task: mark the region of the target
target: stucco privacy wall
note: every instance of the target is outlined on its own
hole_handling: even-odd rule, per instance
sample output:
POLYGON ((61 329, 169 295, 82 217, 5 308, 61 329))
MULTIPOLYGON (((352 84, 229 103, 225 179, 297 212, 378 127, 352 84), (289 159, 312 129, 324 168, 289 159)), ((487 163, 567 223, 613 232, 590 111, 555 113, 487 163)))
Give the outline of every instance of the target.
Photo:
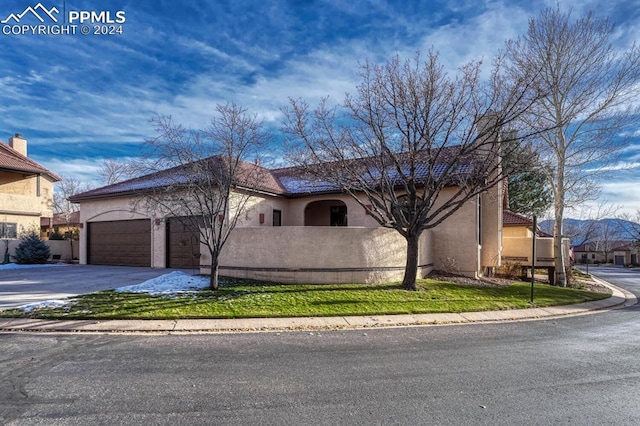
MULTIPOLYGON (((292 226, 284 227, 235 228, 224 248, 220 260, 220 275, 294 283, 366 283, 395 281, 402 279, 406 258, 406 240, 394 230, 381 228, 345 227, 305 227, 292 226)), ((430 232, 426 231, 422 237, 419 257, 422 277, 431 271, 432 245, 430 241, 430 232)), ((201 264, 209 266, 200 269, 204 273, 210 273, 210 258, 205 246, 201 246, 201 264)))
MULTIPOLYGON (((532 238, 522 237, 511 237, 509 238, 504 238, 503 245, 503 254, 508 261, 517 261, 525 265, 531 265, 532 251, 532 238)), ((536 238, 536 262, 538 266, 553 266, 553 261, 554 251, 552 238, 536 238)))
MULTIPOLYGON (((78 258, 79 250, 79 241, 73 241, 73 253, 72 255, 70 240, 48 240, 44 243, 51 249, 51 256, 50 260, 57 260, 67 261, 78 258)), ((21 242, 19 239, 9 241, 9 247, 10 261, 14 262, 15 249, 21 242)), ((4 241, 0 241, 0 260, 5 250, 4 241)))

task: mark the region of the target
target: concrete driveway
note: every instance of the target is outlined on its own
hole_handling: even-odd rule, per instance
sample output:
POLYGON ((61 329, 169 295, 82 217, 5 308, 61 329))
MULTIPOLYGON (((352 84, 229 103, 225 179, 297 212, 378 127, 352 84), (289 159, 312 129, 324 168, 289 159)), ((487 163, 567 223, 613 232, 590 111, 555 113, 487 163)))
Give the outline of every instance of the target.
MULTIPOLYGON (((0 310, 46 300, 68 297, 140 283, 155 277, 172 272, 177 269, 163 269, 138 267, 105 266, 93 265, 62 265, 42 268, 33 268, 0 270, 0 310)), ((186 273, 193 274, 195 270, 181 270, 186 273)))

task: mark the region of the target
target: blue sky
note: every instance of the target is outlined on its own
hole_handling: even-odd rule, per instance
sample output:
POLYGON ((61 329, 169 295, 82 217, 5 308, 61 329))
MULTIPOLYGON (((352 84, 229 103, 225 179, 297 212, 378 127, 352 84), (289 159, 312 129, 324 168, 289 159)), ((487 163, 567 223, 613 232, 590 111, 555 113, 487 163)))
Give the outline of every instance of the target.
MULTIPOLYGON (((473 58, 490 62, 508 38, 515 38, 526 30, 527 20, 542 8, 555 5, 555 0, 453 1, 438 0, 418 1, 220 1, 86 1, 40 0, 44 8, 62 11, 108 11, 113 19, 117 10, 126 12, 121 34, 105 35, 69 35, 0 35, 0 141, 20 131, 29 142, 29 156, 62 176, 71 176, 99 185, 96 173, 102 159, 136 157, 141 142, 153 132, 147 120, 156 114, 168 114, 182 124, 196 128, 206 126, 216 103, 233 101, 250 109, 277 129, 280 125, 280 109, 290 97, 301 97, 313 103, 325 95, 340 102, 347 92, 353 92, 358 79, 355 73, 359 61, 383 62, 396 53, 406 57, 434 46, 450 71, 473 58)), ((628 45, 640 32, 640 0, 612 1, 560 1, 562 8, 572 8, 576 15, 591 9, 616 23, 615 44, 628 45)), ((623 206, 626 211, 640 210, 640 138, 625 154, 625 162, 634 166, 623 171, 613 171, 603 186, 603 198, 623 206)), ((3 0, 0 4, 0 20, 38 4, 38 0, 3 0)), ((19 24, 39 24, 33 16, 26 15, 19 24)))

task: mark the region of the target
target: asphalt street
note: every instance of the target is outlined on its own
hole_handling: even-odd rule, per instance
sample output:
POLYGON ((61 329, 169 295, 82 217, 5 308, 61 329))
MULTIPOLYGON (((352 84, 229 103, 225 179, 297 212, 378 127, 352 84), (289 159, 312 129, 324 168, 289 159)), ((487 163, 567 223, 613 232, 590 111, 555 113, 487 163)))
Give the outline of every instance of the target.
MULTIPOLYGON (((453 326, 339 331, 202 335, 68 334, 0 333, 0 424, 224 424, 315 424, 548 424, 561 425, 604 424, 631 425, 640 424, 640 309, 638 305, 609 312, 550 320, 453 326)), ((597 274, 639 294, 640 271, 602 269, 597 274)))
MULTIPOLYGON (((640 298, 640 270, 636 269, 629 269, 618 267, 596 266, 589 266, 589 273, 606 281, 624 288, 630 291, 640 298)), ((586 271, 585 265, 580 265, 581 270, 586 271)))

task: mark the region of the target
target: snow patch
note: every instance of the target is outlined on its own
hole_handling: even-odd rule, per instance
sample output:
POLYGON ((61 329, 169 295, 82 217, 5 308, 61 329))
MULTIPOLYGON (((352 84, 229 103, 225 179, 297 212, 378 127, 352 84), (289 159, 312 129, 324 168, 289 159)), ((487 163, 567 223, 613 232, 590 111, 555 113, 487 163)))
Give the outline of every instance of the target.
POLYGON ((209 278, 200 276, 192 276, 179 271, 173 271, 173 272, 151 279, 139 284, 121 287, 115 289, 116 292, 147 293, 151 295, 170 295, 180 293, 190 292, 198 290, 205 289, 209 286, 209 278))
POLYGON ((62 307, 76 301, 67 299, 53 299, 55 300, 50 300, 39 302, 29 304, 21 306, 18 309, 28 312, 42 308, 53 308, 62 307))
POLYGON ((69 264, 62 263, 46 264, 21 264, 9 263, 4 265, 0 264, 0 270, 13 270, 20 269, 41 268, 52 267, 69 266, 69 264))

